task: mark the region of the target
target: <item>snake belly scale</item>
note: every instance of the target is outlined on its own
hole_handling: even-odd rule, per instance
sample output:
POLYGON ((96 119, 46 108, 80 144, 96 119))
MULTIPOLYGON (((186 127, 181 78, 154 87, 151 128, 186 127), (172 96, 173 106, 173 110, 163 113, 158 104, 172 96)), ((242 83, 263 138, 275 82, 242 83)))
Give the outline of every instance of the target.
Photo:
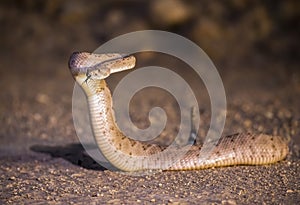
POLYGON ((201 147, 194 145, 185 150, 184 156, 174 161, 180 150, 165 152, 166 147, 134 140, 124 135, 120 130, 115 122, 113 110, 111 93, 105 81, 110 74, 133 68, 135 65, 135 57, 116 53, 104 54, 96 54, 84 52, 74 52, 71 56, 69 62, 69 67, 72 74, 77 83, 81 86, 87 97, 93 133, 97 144, 102 153, 111 164, 121 170, 126 171, 134 171, 154 169, 169 170, 190 170, 233 165, 257 165, 274 163, 285 158, 288 153, 288 148, 287 143, 281 136, 272 136, 264 134, 244 134, 244 133, 221 137, 218 142, 209 155, 205 160, 200 160, 199 156, 201 147))

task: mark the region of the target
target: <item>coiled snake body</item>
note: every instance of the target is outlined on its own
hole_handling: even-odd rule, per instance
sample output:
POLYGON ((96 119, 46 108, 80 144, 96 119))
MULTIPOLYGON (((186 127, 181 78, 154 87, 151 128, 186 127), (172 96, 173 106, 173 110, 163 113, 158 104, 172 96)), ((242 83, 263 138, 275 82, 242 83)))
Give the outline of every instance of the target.
POLYGON ((148 144, 144 142, 134 140, 127 137, 120 131, 115 121, 112 106, 112 99, 110 91, 104 79, 113 73, 133 68, 135 65, 135 58, 132 56, 127 56, 119 54, 95 54, 83 52, 75 52, 70 56, 69 67, 74 78, 84 91, 88 100, 93 133, 97 144, 102 153, 109 162, 120 170, 129 171, 134 171, 151 169, 174 170, 189 170, 242 164, 255 165, 274 163, 285 158, 288 152, 288 147, 286 142, 280 136, 271 136, 263 134, 238 134, 222 137, 220 139, 208 157, 204 160, 199 157, 201 147, 195 145, 186 148, 176 149, 166 152, 163 151, 167 148, 154 144, 148 144), (175 158, 184 150, 183 157, 175 158))

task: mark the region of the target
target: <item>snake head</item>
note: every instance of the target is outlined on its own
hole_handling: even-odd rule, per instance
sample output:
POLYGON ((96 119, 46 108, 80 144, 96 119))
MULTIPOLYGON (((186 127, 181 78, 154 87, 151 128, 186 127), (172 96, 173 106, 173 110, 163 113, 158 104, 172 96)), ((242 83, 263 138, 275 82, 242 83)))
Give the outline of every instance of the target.
POLYGON ((85 82, 90 79, 95 80, 105 79, 112 73, 120 72, 125 70, 132 69, 135 65, 135 57, 117 53, 96 54, 85 52, 74 52, 71 56, 69 62, 69 67, 71 72, 73 76, 77 82, 81 83, 85 82))

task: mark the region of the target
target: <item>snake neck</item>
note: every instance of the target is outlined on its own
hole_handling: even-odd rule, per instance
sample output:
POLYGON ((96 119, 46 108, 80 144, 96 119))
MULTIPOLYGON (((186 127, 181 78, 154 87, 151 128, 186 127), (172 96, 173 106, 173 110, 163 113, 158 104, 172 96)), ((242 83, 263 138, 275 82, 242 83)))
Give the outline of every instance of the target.
POLYGON ((105 81, 106 80, 89 80, 81 85, 87 96, 90 112, 90 116, 94 137, 103 155, 115 166, 123 170, 127 170, 138 169, 143 169, 150 166, 149 164, 154 163, 147 157, 150 155, 159 153, 163 151, 164 147, 157 145, 134 140, 127 137, 121 132, 115 121, 114 113, 112 105, 112 98, 111 93, 105 81))
POLYGON ((125 138, 125 137, 120 130, 116 124, 114 114, 112 102, 112 98, 111 93, 104 79, 100 80, 88 80, 86 83, 82 84, 82 88, 83 88, 87 96, 89 105, 90 113, 90 118, 92 122, 93 130, 97 130, 94 134, 96 138, 104 138, 108 140, 110 144, 116 146, 115 144, 125 138))

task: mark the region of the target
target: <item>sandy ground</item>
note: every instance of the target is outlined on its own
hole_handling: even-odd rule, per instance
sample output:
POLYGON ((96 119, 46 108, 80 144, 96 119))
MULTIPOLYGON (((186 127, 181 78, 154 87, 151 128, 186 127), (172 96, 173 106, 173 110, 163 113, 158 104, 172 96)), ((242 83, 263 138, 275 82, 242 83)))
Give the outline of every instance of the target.
MULTIPOLYGON (((238 57, 239 50, 232 50, 233 54, 225 58, 221 57, 230 46, 239 42, 221 44, 221 51, 209 53, 216 65, 225 86, 228 107, 225 134, 249 131, 253 132, 283 135, 290 141, 290 153, 287 159, 274 165, 256 166, 242 166, 219 168, 205 170, 172 172, 168 171, 139 176, 135 176, 107 170, 99 165, 85 153, 76 135, 72 119, 72 94, 74 83, 67 66, 69 56, 75 50, 84 50, 91 51, 107 40, 130 29, 122 27, 116 33, 113 26, 107 34, 95 29, 91 33, 85 30, 89 25, 82 26, 82 21, 87 22, 86 17, 77 10, 64 10, 72 13, 55 20, 54 11, 45 9, 41 15, 34 12, 26 3, 24 11, 8 3, 1 6, 1 10, 6 12, 4 27, 1 38, 3 45, 1 53, 0 85, 2 89, 0 96, 0 118, 1 122, 0 137, 0 203, 7 204, 123 204, 289 204, 300 204, 300 161, 299 157, 300 135, 299 127, 300 111, 299 103, 300 95, 300 78, 299 61, 293 56, 281 56, 276 53, 261 53, 251 50, 238 57), (70 21, 73 23, 79 21, 78 27, 73 30, 70 21), (14 22, 18 23, 13 33, 9 32, 14 22), (100 38, 93 38, 93 36, 103 36, 100 38)), ((154 103, 142 97, 135 102, 132 107, 133 121, 144 126, 145 116, 139 116, 136 110, 141 110, 154 103)), ((204 129, 200 128, 200 133, 204 133, 209 123, 209 103, 200 104, 200 111, 203 117, 204 129)), ((113 88, 120 78, 116 75, 108 81, 113 88)), ((144 61, 149 64, 164 61, 155 57, 144 61)), ((118 21, 107 14, 105 22, 118 21)), ((197 92, 197 80, 189 78, 192 84, 197 92)), ((198 92, 197 98, 207 103, 207 99, 198 92)), ((142 28, 148 28, 141 19, 138 25, 142 28)), ((164 26, 157 25, 149 28, 164 29, 164 26)), ((205 45, 208 49, 217 50, 214 46, 205 45)), ((153 96, 157 97, 159 92, 153 90, 153 96)), ((179 28, 178 34, 186 35, 189 31, 181 33, 179 28)), ((246 51, 251 42, 243 47, 246 51)), ((105 9, 112 9, 106 5, 105 9)), ((112 12, 119 12, 118 8, 112 12)))

